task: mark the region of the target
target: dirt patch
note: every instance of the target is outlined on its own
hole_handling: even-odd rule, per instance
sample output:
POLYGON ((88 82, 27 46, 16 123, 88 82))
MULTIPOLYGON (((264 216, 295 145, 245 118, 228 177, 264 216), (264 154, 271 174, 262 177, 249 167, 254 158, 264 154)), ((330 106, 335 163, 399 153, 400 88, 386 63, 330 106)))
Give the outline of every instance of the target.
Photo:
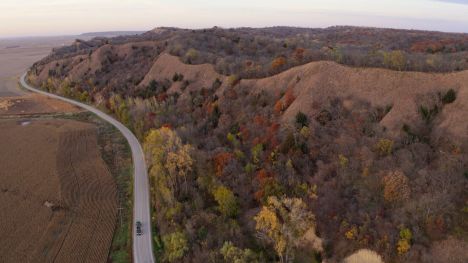
POLYGON ((29 93, 23 96, 13 97, 0 97, 0 115, 22 115, 41 114, 64 113, 74 113, 82 111, 82 109, 70 104, 61 101, 37 94, 29 93))
POLYGON ((7 262, 106 262, 116 220, 117 204, 115 183, 107 167, 101 158, 97 143, 97 131, 93 125, 70 120, 0 120, 0 202, 0 237, 0 256, 7 262))

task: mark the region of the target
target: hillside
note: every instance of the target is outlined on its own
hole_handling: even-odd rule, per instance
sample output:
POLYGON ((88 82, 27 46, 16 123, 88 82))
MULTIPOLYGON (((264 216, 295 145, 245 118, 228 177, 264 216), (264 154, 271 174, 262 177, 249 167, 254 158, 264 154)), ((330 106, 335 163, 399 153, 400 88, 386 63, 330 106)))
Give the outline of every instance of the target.
POLYGON ((92 103, 113 114, 133 130, 145 144, 151 179, 155 222, 158 232, 160 259, 170 262, 234 262, 291 262, 339 262, 362 248, 376 251, 385 262, 467 262, 467 235, 468 121, 468 72, 466 68, 466 35, 431 32, 364 28, 335 27, 326 29, 279 28, 259 29, 211 29, 195 31, 169 28, 157 29, 139 36, 113 39, 95 39, 58 50, 35 65, 29 75, 30 82, 47 90, 92 103), (310 54, 318 57, 305 55, 298 61, 292 61, 291 54, 310 54), (265 40, 272 46, 261 46, 265 40), (437 58, 438 64, 427 63, 437 58), (303 51, 296 52, 301 44, 303 51))

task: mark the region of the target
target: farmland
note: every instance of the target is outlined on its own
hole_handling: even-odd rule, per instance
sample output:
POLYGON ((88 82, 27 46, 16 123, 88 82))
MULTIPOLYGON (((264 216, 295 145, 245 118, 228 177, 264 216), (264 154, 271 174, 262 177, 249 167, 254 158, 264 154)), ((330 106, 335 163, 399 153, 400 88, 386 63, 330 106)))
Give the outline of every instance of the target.
POLYGON ((72 262, 77 259, 92 262, 105 261, 112 236, 116 214, 116 191, 113 179, 100 155, 97 145, 97 130, 90 124, 69 120, 35 120, 31 121, 3 120, 0 124, 0 135, 2 167, 1 198, 0 206, 2 211, 9 211, 7 217, 1 217, 2 234, 1 247, 0 253, 6 261, 17 262, 33 261, 44 262, 56 260, 62 262, 72 262))
POLYGON ((53 47, 69 40, 61 38, 40 39, 0 40, 0 146, 0 236, 0 262, 85 262, 128 261, 131 254, 130 224, 131 220, 131 202, 128 201, 131 196, 131 161, 125 139, 113 127, 94 116, 66 103, 18 89, 17 77, 36 60, 46 55, 53 47))

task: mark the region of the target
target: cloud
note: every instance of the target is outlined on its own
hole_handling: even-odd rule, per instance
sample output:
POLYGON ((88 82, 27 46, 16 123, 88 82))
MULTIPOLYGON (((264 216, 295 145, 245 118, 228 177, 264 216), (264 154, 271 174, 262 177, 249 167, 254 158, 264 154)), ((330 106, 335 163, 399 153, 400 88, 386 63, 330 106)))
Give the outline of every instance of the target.
POLYGON ((468 0, 436 0, 434 1, 443 2, 457 4, 468 5, 468 0))

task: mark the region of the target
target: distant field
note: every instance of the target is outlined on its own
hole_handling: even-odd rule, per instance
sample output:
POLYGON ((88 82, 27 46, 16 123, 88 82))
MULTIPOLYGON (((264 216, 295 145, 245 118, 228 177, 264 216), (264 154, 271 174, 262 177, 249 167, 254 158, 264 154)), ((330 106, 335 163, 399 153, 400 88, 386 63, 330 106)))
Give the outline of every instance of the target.
POLYGON ((23 73, 30 66, 50 53, 54 47, 58 47, 64 45, 69 44, 76 38, 72 36, 67 37, 52 37, 30 38, 6 39, 0 39, 0 97, 5 96, 12 96, 22 94, 16 89, 17 81, 17 77, 23 73))

